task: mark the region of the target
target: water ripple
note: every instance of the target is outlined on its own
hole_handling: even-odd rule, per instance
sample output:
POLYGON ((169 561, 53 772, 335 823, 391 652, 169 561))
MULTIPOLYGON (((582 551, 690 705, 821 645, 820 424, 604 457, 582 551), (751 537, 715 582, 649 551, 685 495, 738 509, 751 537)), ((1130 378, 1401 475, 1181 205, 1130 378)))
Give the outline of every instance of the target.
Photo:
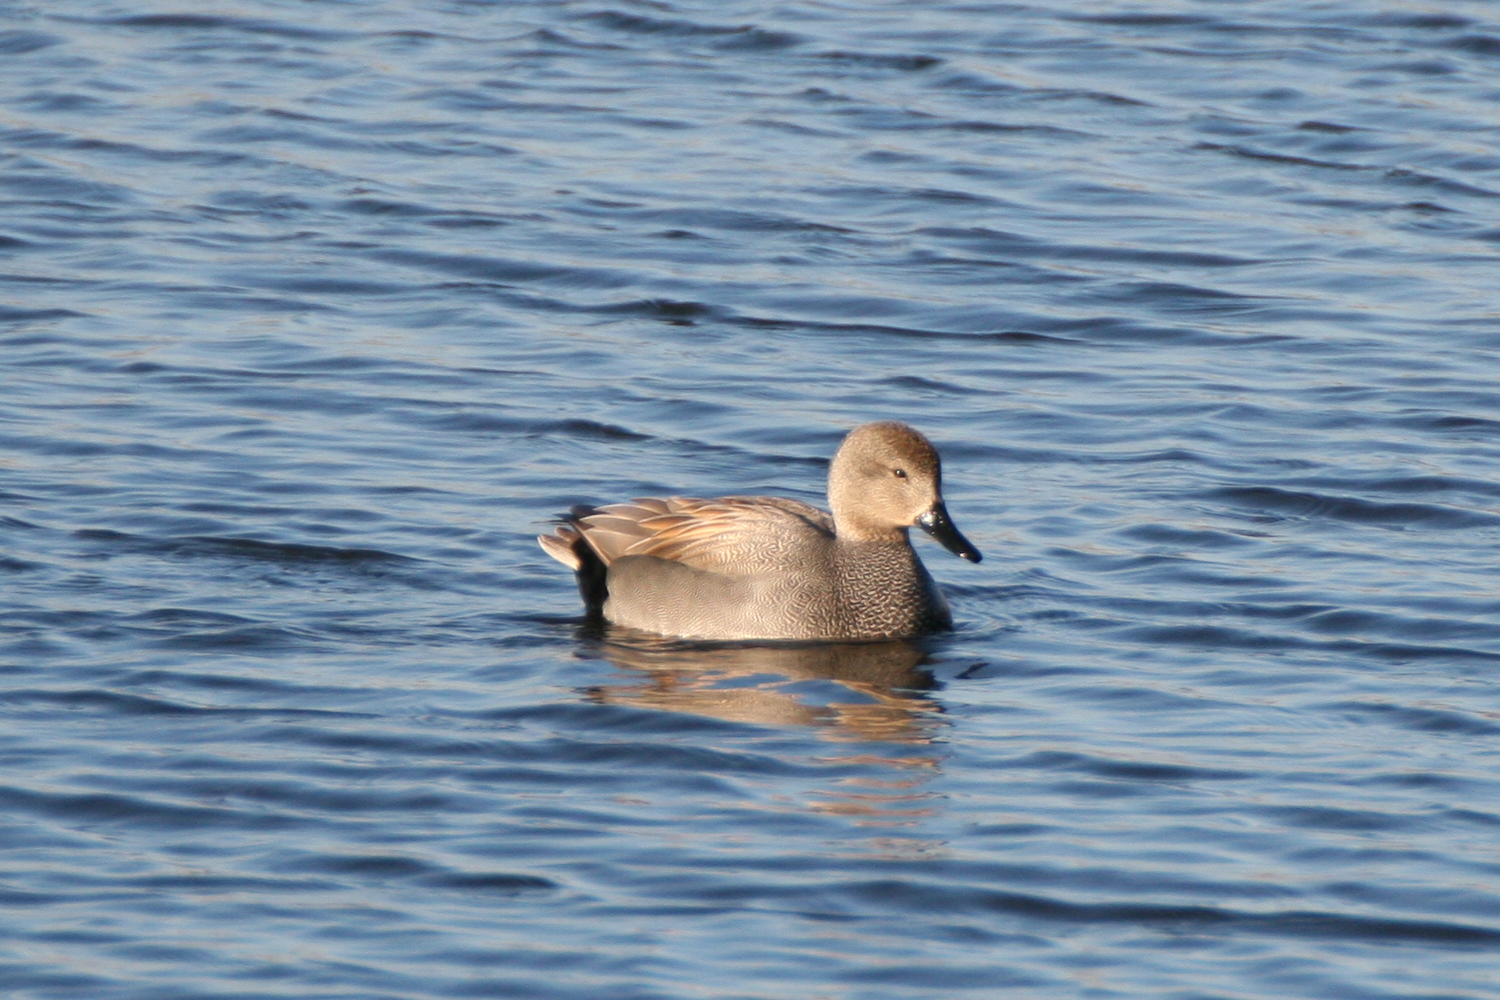
POLYGON ((129 9, 91 1, 0 12, 0 349, 0 760, 1 978, 18 997, 311 996, 622 998, 844 996, 878 1000, 995 994, 1493 998, 1500 890, 1493 854, 1500 609, 1491 556, 1500 531, 1500 400, 1494 390, 1495 16, 1468 0, 1439 11, 1269 4, 1230 9, 925 5, 539 3, 129 9), (915 539, 954 607, 958 630, 920 642, 814 646, 675 643, 599 629, 581 619, 574 584, 534 543, 557 510, 639 495, 769 493, 822 503, 829 455, 854 422, 909 419, 939 444, 948 508, 988 557, 977 569, 915 539))

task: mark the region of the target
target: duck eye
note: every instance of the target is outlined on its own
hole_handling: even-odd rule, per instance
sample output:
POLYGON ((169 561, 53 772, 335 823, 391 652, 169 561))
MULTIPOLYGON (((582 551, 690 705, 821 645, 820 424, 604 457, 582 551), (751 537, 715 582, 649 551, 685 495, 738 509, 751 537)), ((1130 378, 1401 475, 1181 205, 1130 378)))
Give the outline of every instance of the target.
POLYGON ((893 470, 893 474, 898 478, 903 479, 907 479, 907 473, 904 469, 898 468, 893 470))

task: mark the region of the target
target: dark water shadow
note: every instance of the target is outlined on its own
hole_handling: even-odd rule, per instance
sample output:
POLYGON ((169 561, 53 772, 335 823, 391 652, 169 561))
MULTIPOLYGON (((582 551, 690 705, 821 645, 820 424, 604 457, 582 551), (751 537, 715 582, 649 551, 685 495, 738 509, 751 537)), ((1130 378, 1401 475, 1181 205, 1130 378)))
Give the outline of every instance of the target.
POLYGON ((856 742, 875 741, 926 744, 933 740, 943 709, 930 693, 941 686, 926 665, 933 655, 930 641, 792 644, 704 644, 661 639, 631 630, 586 625, 581 636, 591 651, 626 672, 624 681, 584 688, 584 696, 592 702, 695 714, 725 720, 764 725, 815 727, 828 740, 856 742))

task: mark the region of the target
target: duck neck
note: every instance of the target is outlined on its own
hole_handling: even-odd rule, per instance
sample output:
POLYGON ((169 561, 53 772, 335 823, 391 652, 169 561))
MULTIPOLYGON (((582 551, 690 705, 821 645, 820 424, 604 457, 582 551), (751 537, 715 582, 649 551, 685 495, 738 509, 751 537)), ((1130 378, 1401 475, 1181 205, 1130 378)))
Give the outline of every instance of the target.
POLYGON ((835 513, 835 530, 837 539, 842 543, 855 546, 861 545, 908 546, 909 542, 908 528, 899 526, 875 525, 861 522, 853 518, 839 518, 835 513))

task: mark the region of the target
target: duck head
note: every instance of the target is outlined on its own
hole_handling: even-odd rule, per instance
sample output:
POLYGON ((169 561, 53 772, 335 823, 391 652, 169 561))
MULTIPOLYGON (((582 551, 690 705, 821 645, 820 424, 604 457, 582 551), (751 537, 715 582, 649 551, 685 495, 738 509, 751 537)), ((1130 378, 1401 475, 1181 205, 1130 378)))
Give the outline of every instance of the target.
POLYGON ((904 539, 908 528, 919 527, 953 553, 976 564, 983 556, 953 525, 941 496, 941 466, 937 451, 923 435, 902 422, 884 421, 861 425, 849 432, 835 455, 830 466, 828 496, 839 537, 860 541, 890 541, 904 539))

